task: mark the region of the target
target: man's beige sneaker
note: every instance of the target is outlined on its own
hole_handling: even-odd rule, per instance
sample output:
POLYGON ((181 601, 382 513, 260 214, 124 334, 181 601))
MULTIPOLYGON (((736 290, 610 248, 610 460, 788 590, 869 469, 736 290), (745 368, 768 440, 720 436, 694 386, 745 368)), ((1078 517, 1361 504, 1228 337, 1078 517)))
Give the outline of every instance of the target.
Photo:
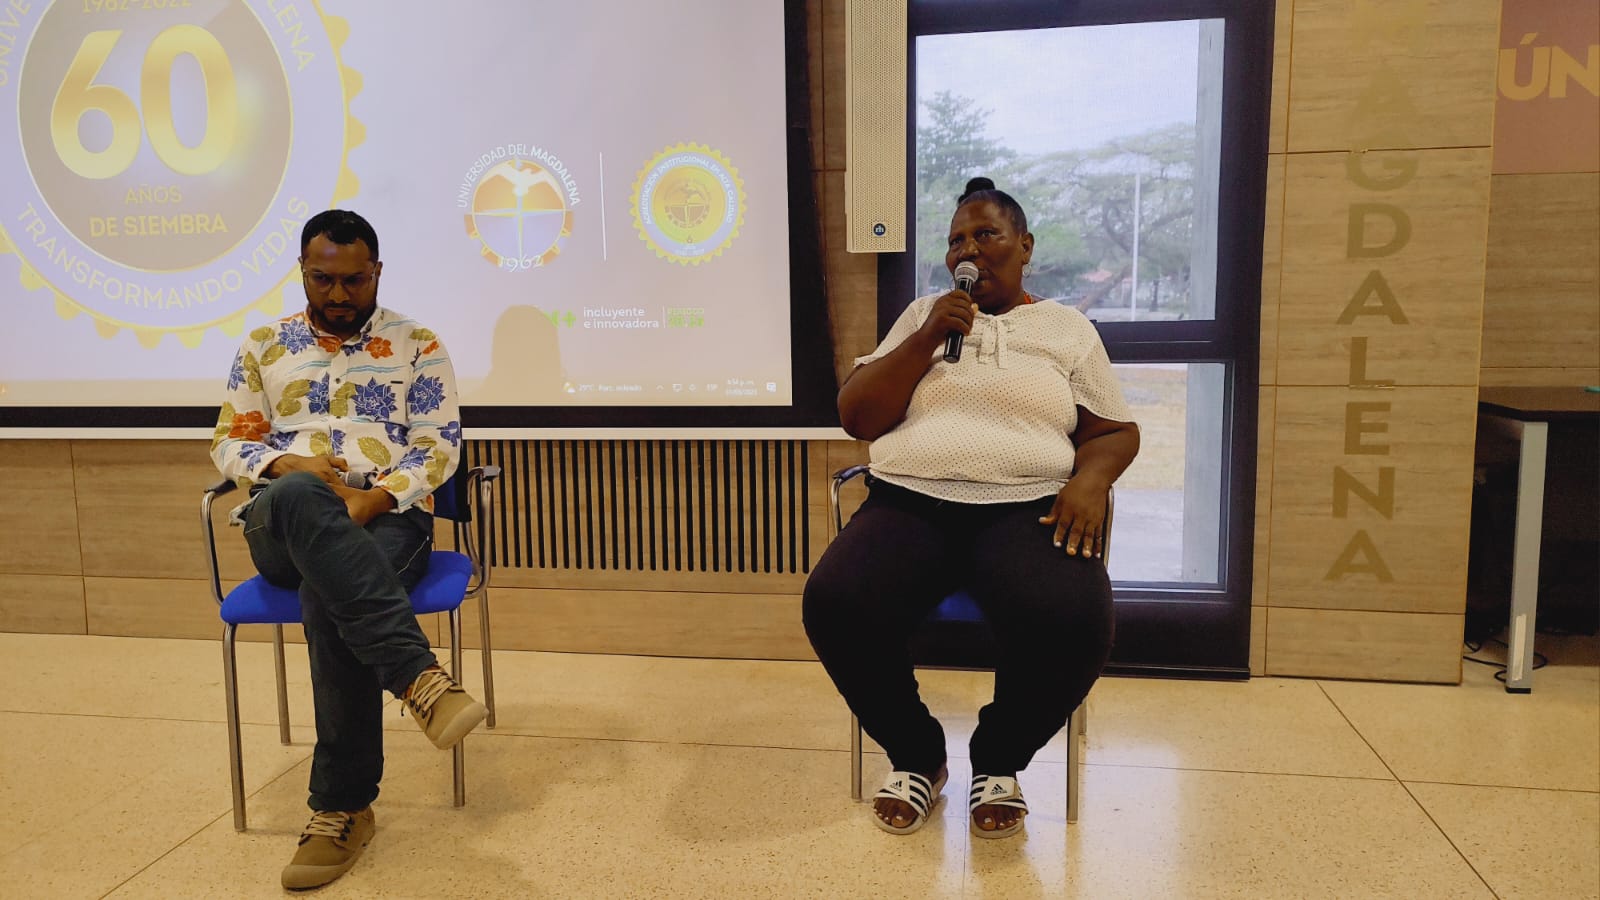
POLYGON ((488 715, 486 707, 467 694, 458 683, 440 668, 435 666, 421 672, 401 700, 435 746, 440 749, 448 749, 460 741, 488 715))
POLYGON ((375 826, 374 814, 370 806, 358 812, 317 811, 304 829, 295 856, 282 872, 282 884, 285 889, 298 890, 322 886, 338 878, 351 868, 373 837, 375 826))

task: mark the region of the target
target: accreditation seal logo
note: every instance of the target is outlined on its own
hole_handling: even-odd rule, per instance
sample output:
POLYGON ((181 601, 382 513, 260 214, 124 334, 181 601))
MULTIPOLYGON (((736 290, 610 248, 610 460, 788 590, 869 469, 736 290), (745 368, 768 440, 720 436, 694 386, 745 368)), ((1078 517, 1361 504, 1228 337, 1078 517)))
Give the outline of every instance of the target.
POLYGON ((639 173, 632 191, 632 218, 641 238, 661 257, 685 265, 697 265, 722 253, 738 235, 744 220, 745 197, 743 183, 733 165, 717 151, 700 144, 678 144, 657 154, 639 173))
POLYGON ((341 18, 324 15, 317 0, 64 0, 54 3, 12 4, 0 28, 21 66, 0 69, 0 109, 16 108, 17 116, 0 120, 0 253, 16 254, 24 287, 50 290, 64 319, 87 311, 105 337, 130 328, 147 348, 174 332, 186 346, 196 346, 210 326, 237 337, 251 308, 271 317, 282 313, 285 286, 294 278, 300 228, 309 216, 358 192, 347 154, 364 136, 347 107, 361 80, 338 59, 349 25, 341 18))
POLYGON ((558 256, 573 227, 573 208, 582 202, 577 183, 561 160, 537 145, 507 143, 482 154, 468 170, 457 192, 457 206, 467 211, 464 217, 467 234, 480 242, 482 258, 509 272, 548 265, 558 256))

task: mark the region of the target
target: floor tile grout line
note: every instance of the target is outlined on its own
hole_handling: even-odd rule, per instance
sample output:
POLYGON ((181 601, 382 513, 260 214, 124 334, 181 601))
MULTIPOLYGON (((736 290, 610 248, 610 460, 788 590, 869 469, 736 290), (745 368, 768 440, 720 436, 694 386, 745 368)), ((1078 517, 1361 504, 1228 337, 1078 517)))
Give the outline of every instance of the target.
POLYGON ((203 823, 200 827, 165 850, 112 887, 100 896, 100 900, 104 900, 112 895, 155 865, 199 835, 230 814, 231 810, 222 813, 203 823))
MULTIPOLYGON (((846 754, 852 751, 846 748, 815 747, 691 741, 654 740, 635 738, 613 738, 588 736, 552 735, 495 731, 481 734, 486 737, 520 738, 565 741, 587 741, 662 746, 675 746, 751 750, 777 750, 791 752, 846 754)), ((1148 765, 1133 763, 1098 763, 1082 762, 1084 768, 1128 769, 1158 771, 1180 771, 1210 773, 1315 778, 1346 780, 1389 782, 1398 779, 1358 775, 1229 769, 1223 768, 1148 765)), ((1066 766, 1067 760, 1035 759, 1036 763, 1053 766, 1066 766)), ((863 749, 866 756, 885 756, 883 750, 863 749)), ((966 757, 951 757, 958 760, 966 757)))
POLYGON ((1501 900, 1500 896, 1476 866, 1411 789, 1394 771, 1390 764, 1354 723, 1328 692, 1324 683, 1318 679, 1317 685, 1327 699, 1390 773, 1394 780, 1447 842, 1496 900, 1501 900))
POLYGON ((1392 766, 1377 749, 1368 738, 1354 723, 1349 716, 1327 690, 1323 681, 1315 680, 1318 689, 1340 717, 1352 730, 1390 775, 1397 784, 1401 781, 1398 775, 1394 771, 1392 766))
MULTIPOLYGON (((664 739, 617 738, 587 735, 568 735, 489 730, 475 733, 475 737, 519 738, 573 741, 754 750, 776 750, 793 752, 848 753, 848 748, 713 742, 709 741, 680 741, 664 739)), ((1379 757, 1391 777, 1381 778, 1376 776, 1222 768, 1203 766, 1177 766, 1106 762, 1082 763, 1086 768, 1129 769, 1317 778, 1370 781, 1401 781, 1391 768, 1379 757)), ((22 715, 57 716, 134 721, 167 722, 206 725, 226 725, 218 720, 157 717, 138 717, 91 713, 45 712, 29 710, 0 710, 7 713, 22 715)), ((1514 790, 1539 790, 1570 793, 1600 793, 1584 789, 1535 787, 1519 785, 1494 785, 1430 781, 1416 778, 1411 783, 1440 784, 1514 790)), ((276 728, 277 722, 242 722, 243 727, 276 728)), ((1040 759, 1036 762, 1053 765, 1065 765, 1065 760, 1040 759)), ((865 749, 865 754, 883 756, 882 750, 865 749)), ((404 733, 407 729, 385 729, 385 733, 404 733)), ((302 724, 294 727, 312 729, 312 724, 302 724)))
MULTIPOLYGON (((218 823, 232 815, 231 801, 230 807, 203 824, 195 831, 182 839, 131 874, 102 895, 99 900, 104 900, 111 895, 199 835, 218 823)), ((259 795, 308 760, 309 756, 297 760, 278 774, 268 779, 254 791, 247 794, 246 801, 259 795)))
MULTIPOLYGON (((1140 769, 1159 771, 1182 771, 1258 775, 1277 775, 1355 780, 1393 781, 1410 784, 1434 784, 1447 786, 1585 794, 1600 794, 1600 789, 1507 784, 1441 781, 1423 778, 1401 779, 1364 736, 1358 734, 1388 772, 1390 777, 1225 768, 1204 766, 1161 765, 1107 762, 1083 762, 1084 767, 1140 769)), ((475 736, 488 737, 523 738, 651 745, 804 752, 847 753, 849 749, 826 747, 718 742, 701 740, 683 741, 664 739, 616 738, 588 735, 568 735, 496 730, 479 732, 475 736)), ((33 710, 0 710, 3 714, 157 722, 205 725, 226 725, 220 720, 141 716, 119 716, 101 713, 52 712, 33 710)), ((242 721, 243 727, 274 728, 279 723, 263 721, 242 721)), ((1040 759, 1041 764, 1065 765, 1065 760, 1040 759)), ((292 728, 315 729, 311 723, 291 723, 292 728)), ((865 754, 883 756, 881 750, 864 749, 865 754)), ((386 729, 386 733, 403 733, 406 729, 386 729)), ((1355 726, 1339 711, 1346 723, 1355 726)))
MULTIPOLYGON (((518 738, 542 740, 637 744, 651 746, 673 746, 749 750, 776 750, 789 752, 847 754, 849 749, 689 741, 651 740, 635 738, 611 738, 588 736, 548 735, 497 731, 480 734, 484 737, 518 738)), ((1399 780, 1393 777, 1383 778, 1372 776, 1194 767, 1145 765, 1133 763, 1095 763, 1083 762, 1084 768, 1126 769, 1156 771, 1170 771, 1363 781, 1389 782, 1399 780)), ((1035 759, 1036 764, 1052 766, 1066 766, 1066 760, 1035 759)), ((864 749, 864 754, 870 756, 885 756, 881 750, 864 749)))
MULTIPOLYGON (((71 815, 72 819, 90 815, 119 797, 136 791, 143 785, 154 778, 157 773, 152 770, 147 770, 135 778, 131 783, 117 786, 90 802, 79 811, 71 815)), ((0 861, 16 855, 36 843, 45 839, 45 835, 40 834, 15 845, 0 856, 0 861)))
POLYGON ((1542 787, 1518 785, 1483 784, 1463 782, 1440 781, 1420 778, 1402 780, 1402 784, 1415 785, 1428 785, 1484 789, 1489 790, 1511 790, 1600 796, 1600 790, 1576 788, 1542 787))
MULTIPOLYGON (((0 709, 0 714, 9 715, 31 715, 35 716, 101 719, 116 721, 133 721, 190 724, 204 724, 227 725, 224 719, 199 719, 168 716, 130 716, 101 713, 83 713, 59 711, 19 710, 0 709)), ((240 725, 244 727, 264 727, 277 728, 279 724, 276 720, 270 721, 253 721, 241 720, 240 725)), ((290 722, 291 728, 314 728, 313 723, 300 723, 290 722)))
POLYGON ((1160 771, 1192 772, 1214 774, 1230 774, 1357 781, 1388 782, 1396 779, 1359 775, 1343 775, 1320 773, 1249 770, 1203 767, 1163 766, 1117 763, 1084 763, 1085 768, 1128 769, 1160 771))

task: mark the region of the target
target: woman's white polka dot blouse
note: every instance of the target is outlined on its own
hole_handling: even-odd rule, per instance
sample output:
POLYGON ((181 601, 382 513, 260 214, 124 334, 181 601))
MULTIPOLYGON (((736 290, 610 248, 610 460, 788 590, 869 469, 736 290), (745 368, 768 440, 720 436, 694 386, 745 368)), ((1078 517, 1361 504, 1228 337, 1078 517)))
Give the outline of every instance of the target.
MULTIPOLYGON (((1024 502, 1058 492, 1073 471, 1075 450, 1069 435, 1076 429, 1078 405, 1107 420, 1134 421, 1093 324, 1078 310, 1050 301, 1016 306, 1000 317, 979 313, 957 364, 936 360, 915 389, 902 422, 871 444, 871 472, 883 480, 936 498, 965 503, 1024 502)), ((854 361, 861 366, 885 356, 919 328, 939 295, 928 295, 913 302, 898 319, 876 351, 854 361)))

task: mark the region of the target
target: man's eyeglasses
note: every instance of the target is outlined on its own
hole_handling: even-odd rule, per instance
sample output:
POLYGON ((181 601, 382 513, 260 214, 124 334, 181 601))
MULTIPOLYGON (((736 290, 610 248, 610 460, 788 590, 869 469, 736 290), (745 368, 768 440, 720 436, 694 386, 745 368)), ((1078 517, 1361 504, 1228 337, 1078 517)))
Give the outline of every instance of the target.
POLYGON ((348 294, 354 294, 366 288, 375 278, 375 270, 342 276, 336 276, 321 271, 307 270, 303 272, 305 281, 319 293, 327 293, 337 284, 342 286, 348 294))

